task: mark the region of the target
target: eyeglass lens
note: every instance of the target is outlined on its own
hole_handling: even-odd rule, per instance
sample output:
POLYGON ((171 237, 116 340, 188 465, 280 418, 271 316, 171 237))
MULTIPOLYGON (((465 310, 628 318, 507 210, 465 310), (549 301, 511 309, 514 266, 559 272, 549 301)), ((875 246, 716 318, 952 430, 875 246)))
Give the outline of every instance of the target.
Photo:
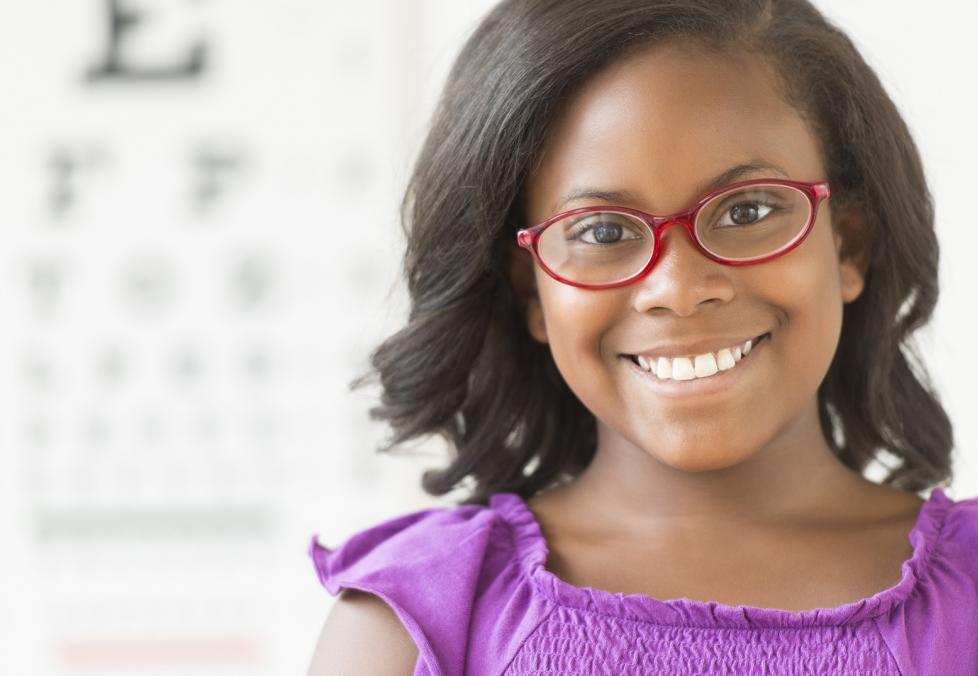
MULTIPOLYGON (((699 210, 694 224, 696 236, 702 246, 717 257, 732 261, 746 261, 771 255, 790 246, 801 236, 809 220, 811 204, 807 196, 796 188, 780 185, 754 185, 717 194, 699 210)), ((649 226, 640 218, 622 212, 602 211, 574 215, 555 221, 542 232, 538 242, 538 252, 544 264, 559 276, 581 284, 610 284, 630 278, 646 267, 654 252, 655 240, 649 226)))

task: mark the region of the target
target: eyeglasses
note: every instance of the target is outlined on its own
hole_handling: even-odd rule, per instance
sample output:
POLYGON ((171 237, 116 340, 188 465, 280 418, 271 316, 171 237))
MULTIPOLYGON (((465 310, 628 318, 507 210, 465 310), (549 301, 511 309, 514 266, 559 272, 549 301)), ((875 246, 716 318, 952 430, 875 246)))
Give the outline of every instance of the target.
POLYGON ((661 239, 666 228, 679 224, 684 225, 701 254, 719 263, 734 266, 758 264, 782 256, 801 244, 810 232, 817 217, 818 207, 830 194, 829 181, 810 183, 778 179, 756 179, 729 185, 699 198, 693 208, 664 216, 657 216, 627 207, 584 207, 560 213, 537 225, 520 230, 517 234, 518 245, 530 250, 538 264, 554 279, 576 287, 596 289, 623 286, 641 279, 651 271, 662 249, 661 239))

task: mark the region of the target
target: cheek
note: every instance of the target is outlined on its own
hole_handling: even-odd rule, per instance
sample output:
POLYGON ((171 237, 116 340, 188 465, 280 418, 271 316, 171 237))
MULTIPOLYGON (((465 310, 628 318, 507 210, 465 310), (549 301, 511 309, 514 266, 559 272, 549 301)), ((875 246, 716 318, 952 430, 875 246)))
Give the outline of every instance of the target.
POLYGON ((556 349, 558 345, 573 344, 594 349, 598 347, 602 335, 614 322, 619 312, 615 303, 609 301, 607 291, 589 291, 552 281, 539 284, 543 312, 551 344, 556 349))
POLYGON ((813 236, 790 255, 770 267, 761 266, 758 270, 764 277, 764 288, 773 289, 769 302, 783 313, 784 331, 778 348, 789 372, 795 374, 814 391, 825 377, 836 350, 841 329, 843 307, 839 279, 839 268, 833 243, 826 227, 818 237, 813 236))
POLYGON ((616 356, 608 349, 605 338, 621 317, 627 302, 627 295, 617 290, 589 291, 562 284, 548 277, 537 281, 549 345, 555 361, 565 379, 578 396, 583 394, 577 390, 587 385, 607 378, 607 363, 616 356))

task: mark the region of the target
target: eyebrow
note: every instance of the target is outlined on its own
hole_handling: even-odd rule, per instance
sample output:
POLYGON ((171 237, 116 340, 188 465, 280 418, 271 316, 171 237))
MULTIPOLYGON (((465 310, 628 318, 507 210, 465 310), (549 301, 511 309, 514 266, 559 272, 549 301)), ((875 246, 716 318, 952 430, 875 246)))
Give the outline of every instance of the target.
MULTIPOLYGON (((700 186, 698 194, 706 194, 735 181, 743 175, 757 171, 773 171, 781 174, 784 178, 788 178, 788 173, 782 168, 772 163, 762 160, 753 160, 749 162, 734 165, 700 186)), ((573 189, 564 199, 551 210, 555 213, 570 202, 582 199, 596 199, 611 202, 638 202, 639 198, 636 194, 626 190, 620 191, 610 191, 587 187, 573 189)))

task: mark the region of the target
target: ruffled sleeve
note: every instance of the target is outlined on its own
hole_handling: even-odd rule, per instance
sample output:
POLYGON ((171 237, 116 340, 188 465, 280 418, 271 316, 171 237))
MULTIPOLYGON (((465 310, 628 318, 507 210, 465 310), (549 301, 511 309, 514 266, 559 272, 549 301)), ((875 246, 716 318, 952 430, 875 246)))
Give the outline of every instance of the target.
POLYGON ((431 676, 463 673, 468 641, 469 623, 486 559, 498 534, 499 520, 492 511, 479 505, 439 507, 410 513, 384 522, 357 533, 334 548, 322 546, 315 534, 308 549, 321 583, 334 597, 345 587, 373 593, 390 605, 418 646, 419 656, 414 672, 416 676, 431 676))
POLYGON ((921 570, 920 584, 907 601, 887 615, 877 618, 877 625, 904 674, 978 674, 978 497, 953 502, 939 487, 932 498, 935 532, 927 566, 921 570))

